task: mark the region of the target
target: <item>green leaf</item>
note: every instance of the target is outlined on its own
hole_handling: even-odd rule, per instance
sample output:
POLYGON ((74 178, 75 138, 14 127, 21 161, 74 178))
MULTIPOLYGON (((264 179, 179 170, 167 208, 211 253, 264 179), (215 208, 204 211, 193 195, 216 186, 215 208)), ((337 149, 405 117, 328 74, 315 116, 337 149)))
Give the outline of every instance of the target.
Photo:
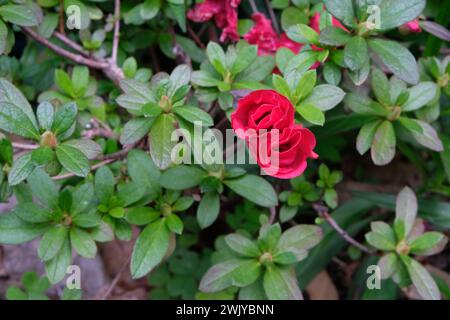
POLYGON ((299 43, 310 44, 317 44, 319 39, 319 35, 315 30, 308 26, 304 24, 298 24, 288 28, 286 32, 287 36, 292 40, 299 43))
POLYGON ((199 204, 197 211, 197 220, 201 228, 204 229, 208 227, 214 223, 218 217, 220 210, 220 200, 219 196, 215 191, 211 191, 204 194, 199 204))
POLYGON ((36 26, 41 23, 43 17, 42 12, 39 6, 33 2, 29 2, 24 4, 5 4, 0 7, 0 16, 5 20, 17 25, 29 27, 36 26))
POLYGON ((366 124, 361 128, 358 134, 357 138, 356 147, 358 151, 361 155, 364 155, 370 148, 372 144, 373 140, 378 128, 382 122, 381 120, 376 120, 378 121, 373 121, 366 124))
POLYGON ((331 46, 343 46, 347 44, 352 38, 347 32, 339 28, 333 27, 326 27, 326 28, 322 30, 320 35, 319 37, 319 41, 322 45, 331 46))
POLYGON ((397 265, 398 261, 396 253, 391 252, 384 255, 381 258, 378 262, 378 267, 380 268, 381 274, 381 279, 386 279, 392 276, 395 272, 397 268, 397 265))
POLYGON ((415 193, 409 187, 405 187, 398 195, 396 199, 396 220, 402 220, 405 225, 405 237, 409 234, 414 224, 417 214, 418 208, 417 199, 415 193))
POLYGON ((250 66, 243 71, 237 75, 235 81, 238 82, 262 82, 265 78, 271 74, 275 66, 275 59, 271 56, 258 56, 250 66))
POLYGON ((150 118, 138 117, 140 118, 135 118, 126 123, 124 127, 123 131, 120 137, 121 144, 130 144, 134 143, 138 141, 146 135, 150 130, 154 122, 154 118, 150 118))
POLYGON ((54 258, 58 253, 61 249, 68 237, 68 231, 66 227, 62 226, 54 226, 49 229, 43 236, 41 240, 39 245, 38 252, 39 258, 43 261, 47 261, 54 258))
POLYGON ((321 228, 317 226, 311 225, 297 225, 286 230, 282 235, 278 244, 277 249, 280 251, 285 251, 291 248, 301 249, 308 250, 316 245, 320 242, 323 237, 323 233, 321 228))
POLYGON ((444 147, 435 129, 429 124, 423 121, 419 120, 414 120, 420 127, 421 125, 422 132, 411 132, 414 138, 418 143, 427 148, 434 151, 439 152, 443 151, 444 147))
POLYGON ((77 97, 79 97, 83 96, 88 88, 89 82, 89 69, 85 66, 75 66, 72 71, 71 80, 74 92, 77 97))
POLYGON ((353 27, 355 24, 355 14, 353 6, 353 0, 344 0, 338 1, 328 0, 324 0, 325 7, 333 16, 344 23, 345 25, 353 27))
POLYGON ((303 298, 302 294, 298 286, 296 278, 294 268, 283 269, 276 267, 270 267, 266 269, 264 274, 263 283, 264 289, 267 296, 270 300, 302 300, 303 298))
POLYGON ((192 80, 191 80, 193 84, 203 87, 215 87, 219 85, 220 81, 220 80, 215 77, 215 76, 208 72, 206 71, 200 70, 198 71, 194 71, 192 75, 192 80))
POLYGON ((257 257, 260 253, 260 251, 258 247, 254 242, 247 238, 239 234, 234 233, 236 234, 230 234, 225 237, 225 241, 230 248, 237 253, 242 256, 247 257, 257 257))
POLYGON ((173 232, 179 235, 181 235, 183 231, 183 223, 181 219, 175 214, 169 214, 166 220, 167 226, 171 232, 173 232))
POLYGON ((159 187, 160 172, 148 154, 141 150, 131 150, 128 155, 127 160, 128 168, 128 172, 134 182, 135 182, 139 185, 146 187, 148 193, 154 194, 156 197, 156 193, 159 192, 160 186, 159 187))
POLYGON ((261 206, 266 207, 272 207, 277 205, 278 201, 276 193, 271 184, 264 179, 258 176, 254 175, 246 175, 236 179, 228 180, 224 180, 224 184, 241 196, 261 206))
POLYGON ((147 20, 153 19, 158 13, 160 9, 161 5, 161 0, 147 0, 142 3, 142 4, 139 11, 142 18, 142 19, 147 20))
POLYGON ((381 123, 376 132, 373 139, 371 150, 371 156, 373 161, 375 165, 381 166, 385 165, 391 162, 395 156, 396 150, 396 136, 393 125, 390 121, 385 120, 381 123))
POLYGON ((214 42, 209 42, 207 46, 206 52, 209 60, 217 72, 218 72, 223 75, 224 75, 226 70, 225 61, 226 61, 225 54, 221 46, 218 44, 214 42))
POLYGON ((15 105, 8 102, 0 102, 0 129, 12 134, 18 135, 30 139, 39 140, 40 136, 39 132, 35 124, 35 120, 31 121, 29 117, 24 113, 22 109, 15 105))
POLYGON ((8 44, 7 42, 8 40, 8 29, 4 23, 0 19, 0 54, 3 54, 7 48, 8 44))
POLYGON ((291 95, 291 90, 288 84, 284 78, 277 74, 273 74, 272 79, 273 86, 274 86, 277 91, 281 94, 286 97, 290 97, 291 95))
POLYGON ((346 65, 353 71, 362 69, 368 58, 368 48, 366 40, 360 36, 354 36, 346 45, 344 51, 344 60, 346 65))
POLYGON ((429 103, 434 100, 434 99, 438 93, 438 88, 436 84, 432 82, 422 82, 417 85, 408 89, 409 97, 407 101, 402 105, 402 111, 412 111, 417 110, 423 107, 429 103))
POLYGON ((305 98, 309 95, 310 95, 316 83, 317 79, 317 75, 316 70, 309 70, 303 74, 296 85, 295 89, 293 91, 293 95, 294 103, 296 103, 300 100, 305 98))
POLYGON ((365 235, 365 237, 366 241, 372 246, 380 250, 386 251, 390 251, 395 250, 395 243, 392 242, 379 233, 374 232, 370 232, 365 235))
POLYGON ((200 184, 203 179, 207 176, 207 173, 203 170, 193 166, 181 165, 169 169, 162 174, 160 182, 163 187, 168 189, 177 190, 182 190, 192 188, 200 184))
POLYGON ((378 68, 374 68, 372 71, 371 81, 371 85, 374 93, 378 101, 382 104, 386 106, 392 106, 393 102, 390 93, 390 84, 388 79, 386 75, 378 68))
POLYGON ((176 121, 173 115, 169 114, 161 114, 155 121, 151 129, 149 137, 150 143, 150 150, 151 156, 154 162, 159 169, 163 170, 168 168, 172 162, 171 157, 171 153, 175 144, 175 142, 171 140, 173 131, 175 130, 176 121))
POLYGON ((59 108, 56 112, 52 126, 51 130, 54 134, 58 135, 68 130, 72 126, 76 119, 78 110, 77 109, 77 105, 73 102, 69 102, 59 108))
POLYGON ((252 45, 248 46, 244 46, 244 47, 239 49, 237 53, 237 57, 231 67, 231 74, 235 75, 241 72, 254 62, 254 61, 257 56, 257 47, 252 45))
POLYGON ((423 131, 422 126, 416 121, 418 120, 408 118, 406 117, 400 117, 398 120, 401 125, 412 133, 416 133, 420 134, 424 132, 423 131))
POLYGON ((63 279, 66 275, 67 268, 70 264, 72 259, 70 242, 68 238, 67 238, 60 250, 54 258, 50 260, 45 262, 45 267, 47 276, 51 283, 55 284, 63 279))
POLYGON ((419 80, 419 70, 415 58, 408 49, 394 41, 378 39, 369 40, 369 47, 378 55, 381 60, 387 67, 391 71, 399 78, 410 84, 416 84, 419 80))
POLYGON ((47 222, 51 220, 53 215, 49 210, 41 207, 31 202, 25 203, 18 203, 12 212, 24 221, 32 223, 42 223, 47 222))
POLYGON ((233 259, 212 266, 205 274, 201 280, 199 285, 199 289, 203 292, 217 292, 225 289, 232 286, 232 282, 233 272, 236 269, 242 264, 242 260, 233 259))
POLYGON ((5 244, 17 244, 24 243, 30 241, 39 236, 45 232, 47 228, 47 224, 31 224, 24 221, 14 214, 5 214, 0 216, 0 243, 5 244))
POLYGON ((128 57, 123 63, 122 65, 122 69, 126 78, 132 78, 136 75, 137 69, 138 68, 136 59, 133 57, 128 57))
POLYGON ((59 90, 65 93, 71 97, 75 99, 76 95, 73 86, 72 81, 69 76, 65 71, 60 69, 56 69, 54 79, 55 83, 59 90))
POLYGON ((384 238, 389 241, 394 245, 397 243, 397 239, 393 229, 390 225, 383 221, 376 221, 371 223, 371 230, 375 233, 379 234, 380 235, 384 238))
POLYGON ((179 89, 189 84, 191 77, 192 72, 190 67, 188 65, 182 64, 183 65, 178 65, 172 72, 169 79, 170 79, 170 88, 168 92, 169 97, 173 97, 177 91, 179 89))
POLYGON ((323 112, 318 108, 312 104, 310 103, 303 103, 295 107, 296 110, 304 119, 313 124, 323 126, 323 125, 325 121, 325 116, 323 112))
POLYGON ((79 150, 67 144, 63 144, 56 147, 56 155, 58 160, 65 169, 73 173, 78 176, 85 177, 89 174, 90 169, 89 162, 86 156, 79 150))
POLYGON ((405 264, 412 281, 414 285, 421 297, 425 300, 440 300, 441 296, 440 295, 439 289, 436 284, 432 277, 424 267, 418 262, 406 256, 401 256, 403 263, 405 264))
POLYGON ((165 219, 161 219, 147 226, 141 233, 137 239, 133 250, 131 262, 131 274, 134 279, 142 277, 152 270, 157 265, 162 261, 169 247, 169 239, 170 233, 166 225, 165 219))
POLYGON ((201 125, 202 126, 209 127, 211 126, 215 123, 209 114, 198 107, 188 106, 184 106, 182 107, 175 107, 173 110, 175 113, 184 119, 190 122, 195 124, 196 123, 201 125))
POLYGON ((17 185, 28 177, 34 169, 35 165, 31 158, 31 152, 29 152, 16 159, 13 163, 13 165, 9 173, 8 179, 8 183, 12 186, 17 185))
POLYGON ((27 180, 29 186, 34 197, 35 197, 44 205, 49 208, 56 208, 58 204, 58 199, 59 193, 58 188, 52 180, 45 171, 40 168, 36 168, 29 176, 27 180))
POLYGON ((0 77, 0 103, 6 102, 12 104, 18 108, 22 110, 22 111, 28 118, 32 122, 34 127, 38 129, 37 123, 35 118, 33 110, 27 99, 25 97, 13 84, 6 79, 0 77))
POLYGON ((340 67, 335 64, 335 63, 331 61, 327 61, 324 66, 323 73, 325 81, 329 84, 332 85, 338 86, 340 83, 342 79, 342 75, 340 67))
POLYGON ((75 148, 82 152, 88 159, 93 159, 102 153, 102 147, 97 143, 91 140, 87 139, 72 139, 67 141, 66 142, 65 140, 64 145, 70 146, 75 148))
POLYGON ((97 247, 94 240, 92 239, 91 235, 82 229, 74 227, 70 231, 70 239, 72 246, 76 251, 80 255, 86 258, 92 259, 95 258, 97 251, 97 247))
POLYGON ((371 115, 388 116, 388 111, 383 106, 366 96, 356 93, 351 92, 347 94, 344 99, 345 106, 355 112, 359 114, 367 115, 371 115))
POLYGON ((379 4, 380 14, 381 30, 387 30, 395 28, 413 20, 417 18, 421 14, 424 9, 426 4, 426 0, 384 0, 379 4))
POLYGON ((302 103, 309 104, 313 105, 322 111, 327 111, 334 108, 343 100, 345 96, 345 92, 340 88, 336 86, 332 85, 322 84, 324 85, 319 85, 313 89, 311 93, 302 103))
POLYGON ((103 166, 97 170, 95 174, 95 194, 102 204, 107 204, 114 193, 114 188, 115 182, 113 174, 111 170, 107 166, 103 166))
POLYGON ((37 109, 36 113, 38 122, 41 129, 45 130, 49 130, 51 129, 54 117, 54 109, 51 103, 45 101, 40 103, 37 109))
POLYGON ((445 235, 439 232, 427 232, 415 239, 410 244, 410 249, 412 254, 421 255, 430 255, 439 253, 439 251, 443 250, 448 240, 445 235))
POLYGON ((260 275, 262 270, 261 265, 258 260, 253 259, 248 260, 243 260, 240 265, 240 266, 233 270, 232 275, 232 285, 239 287, 245 287, 252 284, 257 280, 260 275))
POLYGON ((128 213, 127 211, 126 219, 129 223, 134 224, 140 226, 147 225, 152 222, 158 219, 161 215, 160 211, 147 207, 136 207, 129 209, 128 213))

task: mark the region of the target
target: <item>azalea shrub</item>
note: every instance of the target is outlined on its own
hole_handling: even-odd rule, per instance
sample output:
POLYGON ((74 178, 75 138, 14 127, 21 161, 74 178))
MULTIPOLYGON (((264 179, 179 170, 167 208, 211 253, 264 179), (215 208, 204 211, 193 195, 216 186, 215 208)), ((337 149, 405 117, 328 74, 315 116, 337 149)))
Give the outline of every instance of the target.
POLYGON ((437 300, 450 298, 450 268, 448 240, 450 225, 450 114, 449 1, 429 0, 40 0, 4 0, 0 2, 0 271, 0 296, 12 300, 43 299, 210 299, 234 300, 367 299, 416 299, 437 300), (93 288, 88 282, 100 272, 105 281, 93 288), (28 261, 26 270, 17 267, 17 259, 28 261))

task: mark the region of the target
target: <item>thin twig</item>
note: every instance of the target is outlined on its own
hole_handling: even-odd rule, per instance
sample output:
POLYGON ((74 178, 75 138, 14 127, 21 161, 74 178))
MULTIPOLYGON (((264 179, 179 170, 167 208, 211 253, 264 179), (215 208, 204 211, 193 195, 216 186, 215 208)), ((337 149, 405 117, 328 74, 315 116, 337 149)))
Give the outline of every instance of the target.
POLYGON ((100 299, 102 300, 106 300, 118 283, 122 275, 127 269, 128 266, 131 260, 131 253, 129 257, 116 275, 108 288, 100 299))
POLYGON ((53 35, 62 42, 79 53, 80 54, 86 57, 89 57, 89 52, 83 49, 83 47, 77 43, 73 41, 65 35, 59 32, 55 31, 53 35))
POLYGON ((250 5, 252 9, 253 13, 257 13, 258 11, 257 7, 254 1, 255 0, 249 0, 250 5))
POLYGON ((200 48, 205 49, 205 45, 202 42, 199 37, 190 26, 187 26, 187 28, 188 32, 194 41, 200 48))
POLYGON ((99 59, 92 57, 89 58, 79 54, 71 52, 51 42, 37 33, 32 29, 28 27, 22 27, 22 30, 33 39, 47 47, 54 52, 59 55, 66 58, 71 60, 78 64, 82 64, 92 68, 99 69, 103 71, 107 77, 109 77, 118 87, 121 80, 124 79, 123 71, 110 59, 99 59))
POLYGON ((107 61, 99 61, 84 57, 80 55, 66 50, 60 47, 41 36, 32 29, 28 27, 22 27, 25 33, 35 40, 46 46, 57 54, 64 57, 69 59, 77 63, 86 65, 87 66, 98 69, 103 69, 108 67, 107 61))
POLYGON ((25 150, 33 150, 38 148, 40 146, 36 144, 29 144, 13 142, 12 143, 13 148, 25 150))
POLYGON ((273 224, 275 222, 277 211, 276 212, 276 207, 272 207, 268 210, 270 210, 270 213, 269 224, 273 224))
POLYGON ((112 53, 111 59, 114 64, 117 64, 117 58, 119 42, 120 26, 120 0, 115 0, 115 5, 114 14, 115 18, 114 31, 114 36, 113 40, 112 53))
MULTIPOLYGON (((91 171, 94 171, 103 166, 111 163, 117 160, 118 159, 108 159, 94 165, 91 167, 91 171)), ((52 179, 56 181, 61 180, 62 180, 73 177, 76 175, 72 173, 66 173, 68 174, 64 174, 52 177, 52 179)))
POLYGON ((277 34, 280 34, 280 30, 278 24, 275 13, 269 1, 270 0, 265 0, 266 6, 268 10, 273 25, 277 34))
POLYGON ((321 218, 325 219, 332 228, 346 241, 350 244, 356 247, 362 251, 369 254, 373 254, 375 252, 372 250, 360 243, 352 237, 344 230, 338 224, 328 212, 327 208, 319 204, 313 204, 313 208, 314 208, 321 218))

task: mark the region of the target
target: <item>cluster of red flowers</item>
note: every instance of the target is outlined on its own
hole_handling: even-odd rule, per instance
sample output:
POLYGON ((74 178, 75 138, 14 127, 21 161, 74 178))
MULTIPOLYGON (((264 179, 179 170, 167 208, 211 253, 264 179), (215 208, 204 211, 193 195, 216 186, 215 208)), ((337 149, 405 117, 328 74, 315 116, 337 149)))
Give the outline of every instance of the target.
POLYGON ((317 158, 318 156, 313 150, 316 144, 316 140, 312 132, 298 124, 294 120, 295 111, 293 105, 287 98, 272 90, 258 90, 251 93, 239 101, 237 109, 231 116, 232 126, 238 137, 245 140, 248 145, 250 153, 266 174, 282 179, 288 179, 296 177, 302 174, 306 168, 308 158, 317 158))
POLYGON ((195 22, 206 22, 213 18, 214 18, 217 26, 223 30, 220 39, 223 42, 229 39, 233 41, 238 41, 240 37, 237 31, 237 25, 238 21, 237 8, 241 1, 242 0, 206 0, 203 2, 198 4, 192 9, 187 12, 187 18, 195 22))

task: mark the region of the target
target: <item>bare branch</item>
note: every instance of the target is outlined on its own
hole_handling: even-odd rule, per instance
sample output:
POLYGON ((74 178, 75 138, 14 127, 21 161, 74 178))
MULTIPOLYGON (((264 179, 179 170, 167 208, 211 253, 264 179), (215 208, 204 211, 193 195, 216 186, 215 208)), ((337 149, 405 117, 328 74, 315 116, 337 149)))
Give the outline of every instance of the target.
POLYGON ((119 42, 120 28, 120 0, 115 0, 114 19, 115 19, 114 28, 113 44, 112 48, 112 52, 111 61, 115 64, 117 65, 117 58, 119 42))
POLYGON ((374 254, 374 251, 372 250, 360 243, 349 235, 346 231, 342 229, 339 225, 328 212, 328 208, 324 207, 323 205, 317 204, 313 204, 313 208, 314 208, 321 218, 325 219, 332 228, 346 241, 350 244, 356 247, 362 251, 369 254, 374 254))

